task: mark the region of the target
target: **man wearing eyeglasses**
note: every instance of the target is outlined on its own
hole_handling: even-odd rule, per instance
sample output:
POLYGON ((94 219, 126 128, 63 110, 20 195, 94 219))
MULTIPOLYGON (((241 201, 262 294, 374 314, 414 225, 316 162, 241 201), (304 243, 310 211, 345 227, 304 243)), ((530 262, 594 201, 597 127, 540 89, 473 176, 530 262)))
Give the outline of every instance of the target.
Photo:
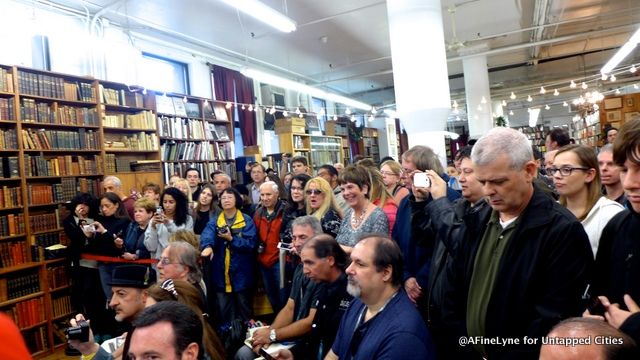
POLYGON ((160 259, 157 265, 158 273, 158 281, 162 282, 167 279, 180 280, 187 281, 196 287, 200 292, 206 302, 206 288, 202 280, 202 273, 198 261, 199 254, 192 245, 184 241, 173 241, 163 251, 160 259))

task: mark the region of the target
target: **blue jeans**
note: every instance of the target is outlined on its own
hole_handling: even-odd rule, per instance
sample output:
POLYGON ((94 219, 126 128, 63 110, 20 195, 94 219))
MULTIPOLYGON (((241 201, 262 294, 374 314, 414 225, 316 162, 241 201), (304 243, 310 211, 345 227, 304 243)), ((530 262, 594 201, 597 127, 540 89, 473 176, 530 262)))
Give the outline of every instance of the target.
POLYGON ((104 263, 99 263, 98 268, 100 276, 101 284, 103 291, 108 302, 111 298, 112 293, 110 284, 112 279, 113 270, 116 266, 116 264, 104 263))
POLYGON ((274 312, 276 315, 284 306, 289 294, 284 294, 285 290, 280 288, 280 278, 279 271, 280 265, 277 261, 274 265, 269 268, 260 267, 265 291, 274 312))

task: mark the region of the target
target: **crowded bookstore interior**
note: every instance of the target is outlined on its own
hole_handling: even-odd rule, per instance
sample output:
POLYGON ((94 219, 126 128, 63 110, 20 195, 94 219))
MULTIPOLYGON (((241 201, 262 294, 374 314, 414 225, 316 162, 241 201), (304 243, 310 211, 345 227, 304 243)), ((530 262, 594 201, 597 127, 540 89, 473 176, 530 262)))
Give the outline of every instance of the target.
POLYGON ((0 360, 45 359, 123 360, 158 359, 343 359, 640 359, 640 49, 640 1, 625 0, 1 0, 0 5, 0 249, 0 360))

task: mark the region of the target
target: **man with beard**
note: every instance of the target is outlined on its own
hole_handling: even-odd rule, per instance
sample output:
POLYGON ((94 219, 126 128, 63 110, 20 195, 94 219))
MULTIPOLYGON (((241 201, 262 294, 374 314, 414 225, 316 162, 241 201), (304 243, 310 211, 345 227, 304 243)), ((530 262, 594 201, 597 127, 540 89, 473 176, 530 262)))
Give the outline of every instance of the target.
POLYGON ((365 235, 354 247, 350 255, 351 263, 346 271, 348 278, 347 292, 355 297, 342 319, 335 342, 325 359, 333 360, 338 359, 435 359, 435 353, 432 348, 431 339, 423 320, 403 289, 403 269, 402 254, 397 244, 391 239, 375 235, 365 235))

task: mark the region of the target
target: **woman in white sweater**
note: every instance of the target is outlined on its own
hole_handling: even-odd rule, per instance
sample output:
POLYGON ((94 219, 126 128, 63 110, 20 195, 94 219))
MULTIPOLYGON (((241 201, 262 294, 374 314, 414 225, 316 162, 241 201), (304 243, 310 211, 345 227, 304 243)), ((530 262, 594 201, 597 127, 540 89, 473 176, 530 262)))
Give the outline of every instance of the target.
POLYGON ((193 219, 189 214, 187 198, 178 188, 166 188, 163 192, 160 198, 160 205, 145 233, 144 244, 151 254, 151 257, 159 259, 164 249, 168 246, 170 235, 180 229, 193 230, 193 219))
POLYGON ((557 192, 561 195, 559 201, 581 221, 589 238, 594 256, 596 255, 602 230, 612 217, 624 209, 621 205, 614 201, 607 199, 601 192, 601 185, 597 159, 595 152, 592 148, 582 145, 567 145, 558 150, 553 161, 553 167, 546 172, 552 175, 557 192))

